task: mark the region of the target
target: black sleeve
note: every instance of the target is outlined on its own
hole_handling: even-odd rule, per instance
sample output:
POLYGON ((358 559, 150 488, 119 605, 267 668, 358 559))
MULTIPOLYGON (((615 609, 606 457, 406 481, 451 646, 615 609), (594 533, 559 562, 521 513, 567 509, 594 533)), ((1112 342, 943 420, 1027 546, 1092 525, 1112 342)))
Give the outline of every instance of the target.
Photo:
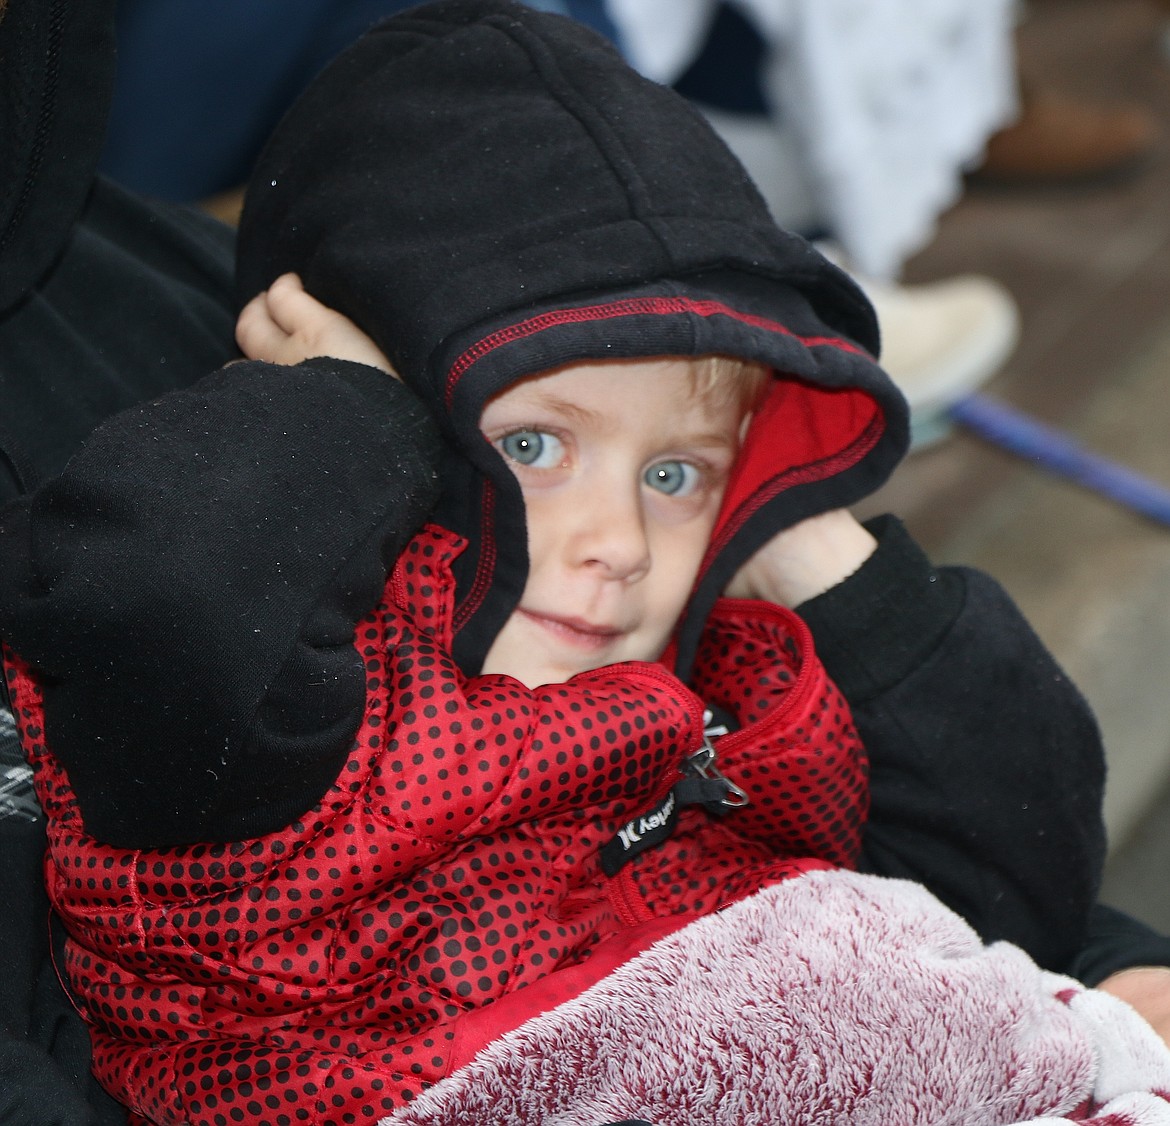
POLYGON ((837 587, 798 608, 811 627, 824 663, 852 706, 871 766, 871 811, 863 845, 862 870, 919 881, 970 922, 986 941, 1005 939, 1024 947, 1042 966, 1067 972, 1083 943, 1090 909, 1096 898, 1105 846, 1100 810, 1105 764, 1098 727, 1084 699, 1051 657, 1005 592, 987 576, 965 568, 933 568, 896 519, 885 517, 869 525, 880 545, 862 569, 837 587))
POLYGON ((1170 936, 1164 935, 1126 913, 1103 904, 1097 904, 1091 913, 1087 940, 1067 971, 1090 986, 1095 986, 1114 973, 1127 968, 1142 966, 1170 967, 1170 936))
POLYGON ((321 359, 288 368, 241 361, 192 386, 116 416, 99 427, 58 478, 0 512, 0 636, 39 671, 45 684, 47 743, 67 768, 88 832, 127 848, 240 838, 285 826, 321 796, 341 766, 364 706, 364 670, 352 643, 354 625, 377 601, 394 558, 431 509, 437 496, 437 433, 421 403, 396 380, 363 365, 321 359))

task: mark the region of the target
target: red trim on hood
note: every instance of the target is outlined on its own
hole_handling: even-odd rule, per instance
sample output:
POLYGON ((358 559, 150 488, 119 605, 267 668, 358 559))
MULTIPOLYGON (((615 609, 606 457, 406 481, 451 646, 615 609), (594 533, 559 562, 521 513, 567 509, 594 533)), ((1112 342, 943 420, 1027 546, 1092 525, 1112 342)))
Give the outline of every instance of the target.
POLYGON ((682 297, 648 297, 630 299, 598 305, 569 308, 547 312, 497 331, 482 339, 458 357, 449 370, 444 394, 446 406, 450 408, 456 385, 472 365, 498 347, 563 324, 592 322, 629 316, 694 314, 702 317, 725 316, 745 324, 796 339, 807 346, 830 345, 852 354, 868 354, 856 344, 843 338, 827 336, 801 336, 779 322, 740 311, 715 300, 698 300, 682 297))
POLYGON ((877 444, 885 430, 885 418, 879 406, 869 394, 856 388, 828 389, 783 376, 777 378, 763 403, 757 409, 736 462, 700 573, 704 573, 716 556, 753 513, 783 491, 800 484, 821 480, 841 473, 861 461, 877 444))

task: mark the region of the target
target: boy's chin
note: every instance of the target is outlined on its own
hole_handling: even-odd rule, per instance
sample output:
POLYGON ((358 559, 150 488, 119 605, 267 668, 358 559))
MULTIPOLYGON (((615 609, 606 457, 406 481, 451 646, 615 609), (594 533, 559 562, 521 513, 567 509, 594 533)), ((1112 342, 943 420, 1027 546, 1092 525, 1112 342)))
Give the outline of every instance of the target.
POLYGON ((563 683, 580 674, 627 662, 656 660, 665 642, 656 644, 640 634, 615 635, 603 642, 593 642, 569 632, 569 637, 563 637, 557 624, 542 622, 538 616, 526 616, 518 611, 506 624, 487 654, 482 667, 483 674, 509 675, 532 690, 544 685, 563 683))
POLYGON ((566 683, 575 676, 612 666, 641 661, 654 662, 656 657, 612 655, 594 660, 585 660, 570 662, 552 660, 548 661, 531 660, 493 661, 490 654, 481 671, 485 675, 505 675, 517 680, 531 691, 545 685, 566 683))
POLYGON ((589 664, 585 663, 578 665, 553 664, 529 661, 521 662, 496 662, 486 661, 482 671, 486 675, 506 675, 516 680, 532 691, 544 685, 564 683, 574 676, 615 662, 606 661, 589 664))
POLYGON ((563 683, 578 675, 621 662, 625 658, 613 654, 577 655, 565 656, 540 653, 535 646, 493 646, 483 665, 483 673, 509 676, 519 681, 531 690, 545 685, 563 683))

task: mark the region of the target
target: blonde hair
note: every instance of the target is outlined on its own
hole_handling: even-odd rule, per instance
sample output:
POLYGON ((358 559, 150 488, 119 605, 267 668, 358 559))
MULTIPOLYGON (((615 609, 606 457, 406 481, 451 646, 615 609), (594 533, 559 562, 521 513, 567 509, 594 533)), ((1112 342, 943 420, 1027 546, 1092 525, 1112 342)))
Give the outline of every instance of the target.
POLYGON ((692 378, 692 390, 695 395, 721 405, 735 401, 744 414, 754 411, 771 381, 772 369, 766 364, 725 355, 708 355, 695 357, 689 361, 692 378))

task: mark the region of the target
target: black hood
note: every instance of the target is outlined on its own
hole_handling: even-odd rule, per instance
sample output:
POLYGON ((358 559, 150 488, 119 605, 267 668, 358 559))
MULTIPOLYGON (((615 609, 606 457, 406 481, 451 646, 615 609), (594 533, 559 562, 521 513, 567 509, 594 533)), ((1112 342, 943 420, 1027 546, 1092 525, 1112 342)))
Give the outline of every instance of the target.
POLYGON ((0 314, 25 295, 59 256, 91 187, 102 144, 114 77, 114 0, 12 0, 0 21, 0 180, 0 314))
POLYGON ((473 672, 522 593, 527 570, 522 498, 511 474, 477 429, 485 400, 524 376, 580 359, 721 353, 765 362, 783 376, 754 423, 680 637, 679 664, 686 671, 705 615, 735 568, 776 531, 808 515, 855 501, 882 483, 906 449, 907 419, 903 399, 873 360, 879 343, 873 310, 855 285, 802 239, 778 229, 741 166, 687 101, 633 72, 605 40, 575 22, 502 0, 443 0, 408 11, 377 26, 327 68, 281 124, 258 164, 248 190, 239 243, 239 297, 245 301, 283 272, 295 269, 315 296, 348 314, 374 338, 438 417, 450 445, 440 519, 471 541, 458 565, 457 660, 473 672))

